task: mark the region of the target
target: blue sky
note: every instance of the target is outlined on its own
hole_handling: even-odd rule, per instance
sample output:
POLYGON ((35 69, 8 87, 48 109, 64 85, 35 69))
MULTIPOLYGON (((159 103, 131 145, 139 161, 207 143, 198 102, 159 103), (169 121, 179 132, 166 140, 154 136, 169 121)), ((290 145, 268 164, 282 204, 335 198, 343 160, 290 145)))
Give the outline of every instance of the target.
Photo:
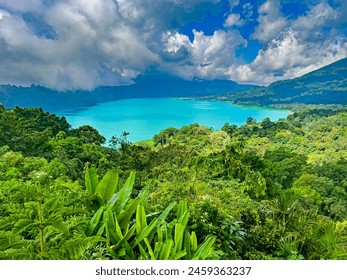
POLYGON ((36 84, 59 90, 76 89, 85 89, 90 90, 103 85, 117 85, 129 83, 139 74, 143 74, 152 69, 187 79, 197 77, 203 79, 228 79, 243 83, 266 85, 277 80, 294 78, 324 66, 347 56, 347 0, 256 0, 252 1, 236 0, 34 0, 0 0, 0 84, 9 84, 27 86, 36 84))

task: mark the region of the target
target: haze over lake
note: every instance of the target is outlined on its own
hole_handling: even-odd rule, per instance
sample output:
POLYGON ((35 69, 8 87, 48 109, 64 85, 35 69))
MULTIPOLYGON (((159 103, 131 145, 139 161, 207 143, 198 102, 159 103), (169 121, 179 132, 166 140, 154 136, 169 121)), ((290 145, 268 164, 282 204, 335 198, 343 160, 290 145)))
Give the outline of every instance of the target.
POLYGON ((109 140, 114 135, 118 136, 124 131, 129 132, 128 140, 134 142, 151 139, 154 135, 164 129, 171 127, 181 128, 182 126, 197 123, 202 126, 212 127, 213 129, 218 130, 227 122, 239 126, 243 125, 248 117, 252 117, 258 121, 261 121, 268 116, 272 121, 287 117, 288 113, 284 111, 264 108, 244 107, 235 106, 225 102, 201 101, 164 98, 144 98, 142 99, 126 99, 103 103, 77 111, 59 112, 58 115, 65 116, 70 124, 76 128, 83 125, 89 125, 95 128, 105 137, 109 140))

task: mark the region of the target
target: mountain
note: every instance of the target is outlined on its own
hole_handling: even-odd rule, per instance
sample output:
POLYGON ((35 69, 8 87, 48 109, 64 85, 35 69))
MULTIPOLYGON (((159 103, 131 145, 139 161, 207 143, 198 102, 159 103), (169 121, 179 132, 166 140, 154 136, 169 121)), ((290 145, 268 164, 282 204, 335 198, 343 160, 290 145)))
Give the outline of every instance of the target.
POLYGON ((124 86, 102 87, 97 88, 93 91, 83 91, 81 90, 60 92, 39 86, 21 87, 6 85, 0 85, 0 101, 5 107, 10 108, 17 106, 26 108, 31 107, 39 107, 51 112, 55 112, 61 110, 73 110, 84 107, 92 106, 98 103, 128 98, 172 97, 197 97, 201 96, 223 94, 252 88, 252 85, 240 85, 235 82, 226 80, 205 80, 195 79, 189 81, 161 74, 140 75, 135 79, 133 84, 124 86))
POLYGON ((266 87, 259 87, 219 96, 217 99, 222 100, 227 100, 237 104, 252 105, 262 105, 267 106, 272 105, 297 103, 308 104, 347 104, 347 57, 336 62, 295 79, 279 81, 273 83, 266 87))
POLYGON ((47 111, 54 112, 65 110, 73 110, 94 105, 99 103, 128 98, 171 97, 204 98, 230 101, 237 104, 266 106, 273 105, 298 103, 309 104, 347 104, 347 57, 322 68, 295 79, 275 82, 266 87, 258 87, 251 85, 241 85, 233 81, 223 80, 206 80, 194 79, 190 81, 158 73, 142 75, 138 76, 131 85, 107 87, 99 87, 92 91, 85 91, 81 90, 60 92, 40 86, 21 87, 6 85, 0 85, 0 101, 6 108, 21 107, 39 107, 47 111))

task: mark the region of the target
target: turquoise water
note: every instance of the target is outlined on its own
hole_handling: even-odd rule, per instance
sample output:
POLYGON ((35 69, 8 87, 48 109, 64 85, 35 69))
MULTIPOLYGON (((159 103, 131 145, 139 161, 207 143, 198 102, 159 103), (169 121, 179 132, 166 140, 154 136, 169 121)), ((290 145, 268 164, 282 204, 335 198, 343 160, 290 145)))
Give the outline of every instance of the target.
POLYGON ((115 135, 119 136, 124 131, 129 132, 128 140, 134 142, 144 140, 152 139, 153 135, 169 127, 175 127, 177 128, 194 123, 204 126, 212 127, 216 130, 220 129, 226 122, 239 126, 245 123, 247 117, 252 117, 258 121, 261 121, 268 116, 272 121, 287 117, 288 113, 284 111, 250 107, 240 107, 231 105, 225 102, 201 101, 164 98, 148 98, 146 99, 128 99, 98 104, 98 105, 81 110, 70 112, 61 112, 57 115, 65 116, 69 123, 75 128, 84 125, 90 125, 97 129, 102 135, 108 139, 115 135))

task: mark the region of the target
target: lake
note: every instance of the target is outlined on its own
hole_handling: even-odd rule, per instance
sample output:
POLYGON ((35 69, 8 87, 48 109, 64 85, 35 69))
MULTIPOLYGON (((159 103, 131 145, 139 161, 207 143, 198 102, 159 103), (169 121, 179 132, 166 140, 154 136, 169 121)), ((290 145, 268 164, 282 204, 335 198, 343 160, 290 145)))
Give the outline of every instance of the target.
POLYGON ((261 121, 268 116, 272 121, 287 117, 288 113, 284 111, 265 108, 253 107, 240 107, 223 102, 188 100, 168 98, 144 98, 142 99, 126 99, 103 103, 77 111, 62 112, 56 113, 61 116, 65 116, 69 123, 75 128, 84 125, 89 125, 94 127, 105 137, 109 140, 114 135, 118 136, 124 131, 129 132, 128 140, 134 142, 151 139, 154 135, 164 129, 171 127, 181 128, 182 126, 197 123, 202 126, 206 126, 211 127, 216 130, 220 129, 226 122, 239 126, 243 125, 248 117, 252 117, 258 121, 261 121))

